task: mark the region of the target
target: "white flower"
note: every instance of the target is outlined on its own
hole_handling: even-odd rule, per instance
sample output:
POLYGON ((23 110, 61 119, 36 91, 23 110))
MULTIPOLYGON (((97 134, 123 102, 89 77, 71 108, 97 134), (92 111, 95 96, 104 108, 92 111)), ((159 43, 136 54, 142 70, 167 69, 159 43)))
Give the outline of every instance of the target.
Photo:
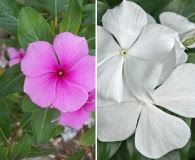
MULTIPOLYGON (((147 15, 144 10, 134 3, 130 1, 123 1, 121 5, 107 11, 103 17, 102 20, 103 27, 97 26, 97 46, 98 70, 97 74, 98 78, 97 83, 98 87, 97 91, 98 95, 106 99, 116 100, 117 102, 121 102, 123 97, 124 90, 124 86, 126 82, 128 83, 130 77, 134 77, 136 82, 136 72, 134 72, 134 65, 140 65, 145 64, 153 62, 151 68, 157 67, 157 62, 162 63, 163 67, 163 74, 158 83, 161 84, 166 78, 170 72, 167 71, 165 64, 169 66, 174 63, 172 58, 169 58, 170 52, 173 48, 175 43, 178 43, 178 46, 176 56, 176 64, 179 64, 178 60, 182 61, 186 61, 186 55, 183 56, 183 52, 185 48, 181 44, 177 33, 173 30, 169 28, 162 25, 156 24, 148 24, 147 15), (174 42, 176 38, 178 42, 174 42)), ((130 91, 135 86, 129 86, 130 91)), ((144 69, 141 74, 145 74, 144 69)), ((142 84, 141 80, 139 83, 142 84)))
POLYGON ((161 73, 162 65, 157 63, 155 68, 153 63, 148 63, 135 59, 140 65, 134 65, 133 71, 137 73, 137 83, 132 79, 127 83, 140 89, 134 90, 134 99, 130 98, 133 95, 126 93, 122 103, 100 99, 98 102, 97 116, 98 140, 106 142, 121 141, 126 139, 135 133, 135 146, 140 153, 147 157, 156 159, 162 156, 172 150, 184 147, 190 138, 190 129, 186 123, 179 118, 162 111, 161 107, 182 116, 191 118, 195 117, 195 66, 194 64, 183 64, 178 66, 161 86, 156 89, 154 89, 157 83, 161 73), (139 84, 140 81, 145 82, 144 85, 139 84), (145 74, 141 73, 144 69, 145 74), (140 88, 141 85, 144 88, 140 88))
MULTIPOLYGON (((187 18, 181 15, 177 14, 173 12, 164 12, 162 13, 161 13, 159 17, 160 19, 161 24, 162 24, 173 29, 178 32, 181 40, 183 42, 187 39, 191 37, 195 36, 195 23, 190 22, 187 18)), ((195 48, 195 43, 191 44, 193 45, 188 46, 188 48, 195 48)))

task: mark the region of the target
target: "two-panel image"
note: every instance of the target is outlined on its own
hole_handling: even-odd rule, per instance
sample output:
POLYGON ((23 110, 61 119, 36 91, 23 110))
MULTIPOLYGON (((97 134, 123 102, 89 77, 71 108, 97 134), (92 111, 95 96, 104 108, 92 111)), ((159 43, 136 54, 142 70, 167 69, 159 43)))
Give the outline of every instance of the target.
POLYGON ((0 0, 0 160, 195 160, 195 18, 195 1, 191 0, 91 0, 0 0))

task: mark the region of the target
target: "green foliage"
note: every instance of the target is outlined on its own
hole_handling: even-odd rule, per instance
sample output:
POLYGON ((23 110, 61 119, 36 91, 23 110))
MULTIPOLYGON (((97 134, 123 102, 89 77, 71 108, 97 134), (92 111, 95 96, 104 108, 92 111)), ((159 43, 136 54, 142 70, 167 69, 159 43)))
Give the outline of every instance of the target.
POLYGON ((88 130, 88 131, 83 134, 80 141, 81 145, 86 146, 90 146, 94 144, 95 142, 95 126, 93 126, 93 127, 88 130))
POLYGON ((0 77, 0 97, 5 96, 9 94, 15 93, 18 92, 22 92, 23 90, 24 78, 25 78, 20 69, 20 64, 17 64, 7 69, 0 77))
POLYGON ((30 98, 26 95, 22 103, 22 108, 24 112, 35 112, 41 109, 40 108, 40 107, 32 102, 30 98))
POLYGON ((71 33, 77 34, 81 23, 82 14, 82 10, 80 5, 78 1, 76 0, 71 0, 68 4, 68 10, 65 16, 62 21, 61 25, 60 26, 60 32, 65 32, 63 31, 69 32, 73 32, 71 33))
POLYGON ((90 25, 95 24, 95 4, 86 4, 82 6, 82 13, 83 11, 82 18, 82 27, 80 28, 83 28, 90 25))
POLYGON ((32 158, 41 156, 45 156, 53 153, 57 150, 54 148, 41 148, 43 149, 35 148, 31 148, 31 150, 26 157, 28 158, 32 158))
POLYGON ((7 153, 7 148, 5 147, 0 147, 0 159, 3 160, 7 160, 6 151, 7 153))
POLYGON ((25 51, 29 44, 30 43, 37 41, 43 40, 47 41, 51 43, 53 42, 54 35, 45 19, 37 12, 31 8, 27 7, 23 7, 25 8, 22 8, 19 14, 19 19, 18 17, 19 22, 18 33, 18 39, 22 48, 23 48, 25 51))
POLYGON ((65 159, 68 160, 81 160, 84 155, 85 155, 86 151, 84 150, 82 150, 72 155, 65 159))

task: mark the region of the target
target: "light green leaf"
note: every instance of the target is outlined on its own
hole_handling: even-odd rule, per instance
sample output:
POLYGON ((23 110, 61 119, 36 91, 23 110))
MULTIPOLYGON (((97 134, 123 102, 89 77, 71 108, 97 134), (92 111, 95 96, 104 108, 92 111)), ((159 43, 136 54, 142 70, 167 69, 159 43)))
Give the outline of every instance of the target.
POLYGON ((70 2, 68 4, 68 9, 66 15, 64 17, 60 26, 60 32, 64 32, 64 31, 68 32, 72 32, 73 34, 77 34, 80 26, 81 24, 82 12, 81 7, 78 1, 76 0, 70 0, 70 2))
POLYGON ((85 155, 86 151, 84 150, 80 150, 82 151, 76 152, 76 153, 72 155, 65 159, 68 160, 81 160, 84 155, 85 155))
POLYGON ((44 108, 46 109, 41 109, 38 111, 32 113, 31 124, 33 131, 34 137, 33 135, 34 141, 34 143, 37 145, 41 145, 46 143, 54 136, 58 122, 52 122, 50 121, 54 120, 59 117, 60 113, 58 110, 50 108, 44 108), (37 118, 38 117, 40 118, 37 118))
POLYGON ((31 148, 31 141, 29 136, 27 135, 25 135, 21 142, 18 142, 20 143, 14 145, 11 151, 11 154, 10 154, 8 159, 11 160, 20 160, 26 157, 31 148))
POLYGON ((0 147, 0 160, 7 160, 6 151, 7 153, 7 148, 5 147, 0 147))
POLYGON ((88 131, 83 134, 80 141, 81 145, 86 146, 90 146, 94 144, 95 142, 95 126, 93 126, 93 127, 88 130, 88 131))
POLYGON ((25 78, 20 69, 20 64, 17 64, 7 69, 0 77, 0 97, 5 96, 9 94, 15 93, 17 92, 21 92, 23 91, 24 79, 25 78))
POLYGON ((34 103, 33 103, 29 97, 29 96, 26 95, 22 103, 22 108, 24 112, 35 112, 41 109, 41 107, 40 107, 34 103))
POLYGON ((49 25, 45 19, 36 11, 31 8, 27 7, 23 7, 19 13, 19 20, 18 35, 18 39, 22 48, 23 48, 25 51, 29 44, 30 43, 42 40, 52 43, 54 37, 53 33, 50 28, 49 25))

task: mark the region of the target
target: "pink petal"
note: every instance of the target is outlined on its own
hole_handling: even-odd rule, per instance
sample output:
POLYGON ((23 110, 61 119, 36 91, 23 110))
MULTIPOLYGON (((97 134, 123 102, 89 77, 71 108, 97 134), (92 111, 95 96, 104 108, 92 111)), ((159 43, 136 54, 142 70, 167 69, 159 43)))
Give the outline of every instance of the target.
POLYGON ((69 32, 65 32, 57 35, 54 40, 53 46, 56 53, 59 59, 61 66, 68 68, 74 65, 78 60, 84 56, 88 55, 88 45, 86 40, 84 37, 80 37, 73 34, 69 32))
POLYGON ((50 43, 43 41, 40 41, 32 43, 28 46, 26 54, 22 60, 21 65, 21 69, 25 75, 32 78, 32 77, 36 77, 46 73, 55 72, 58 67, 58 64, 57 59, 52 46, 50 43))
POLYGON ((62 77, 58 79, 56 91, 56 97, 54 103, 53 101, 53 106, 61 111, 65 112, 68 111, 75 111, 82 107, 86 102, 88 98, 88 94, 86 90, 83 87, 76 84, 70 82, 66 79, 62 77))
POLYGON ((17 50, 15 48, 11 47, 8 49, 8 55, 10 59, 12 59, 18 57, 18 55, 19 55, 17 50))
POLYGON ((20 54, 24 55, 25 53, 25 52, 21 47, 19 50, 20 54))
POLYGON ((94 89, 91 91, 90 91, 88 100, 91 101, 95 100, 96 96, 96 90, 94 89))
POLYGON ((9 65, 10 67, 20 62, 20 58, 15 58, 13 59, 12 59, 9 61, 9 65))
POLYGON ((95 101, 91 102, 88 102, 83 105, 83 109, 87 112, 91 112, 94 111, 95 105, 95 101))
POLYGON ((31 100, 36 104, 43 108, 47 107, 52 104, 56 96, 56 90, 57 78, 58 78, 55 74, 51 73, 48 73, 34 78, 26 77, 24 85, 24 92, 28 94, 31 100))
POLYGON ((79 60, 74 66, 69 69, 67 73, 67 77, 66 77, 70 82, 78 84, 82 86, 87 89, 88 92, 95 88, 95 57, 93 56, 89 56, 87 55, 79 60))
POLYGON ((66 125, 76 129, 80 129, 88 118, 89 118, 89 116, 82 108, 74 112, 62 112, 60 117, 59 120, 60 124, 62 125, 66 125))

